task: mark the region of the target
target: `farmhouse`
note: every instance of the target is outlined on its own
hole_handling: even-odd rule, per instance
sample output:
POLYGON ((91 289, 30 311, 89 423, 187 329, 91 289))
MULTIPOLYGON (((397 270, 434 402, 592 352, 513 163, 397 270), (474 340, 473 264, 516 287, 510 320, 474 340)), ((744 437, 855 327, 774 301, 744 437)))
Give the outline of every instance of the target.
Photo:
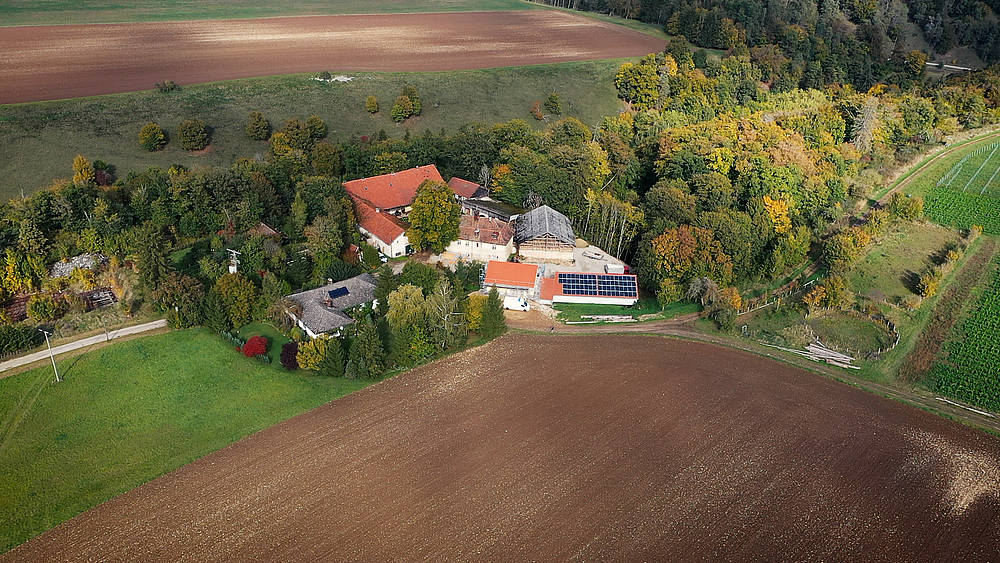
POLYGON ((405 234, 406 226, 400 219, 387 213, 380 213, 362 201, 357 201, 355 207, 358 229, 368 242, 378 249, 383 255, 393 258, 407 255, 413 251, 405 234))
POLYGON ((404 217, 409 214, 418 188, 424 181, 431 180, 444 183, 444 180, 434 165, 426 165, 399 172, 344 182, 344 187, 352 199, 356 202, 364 202, 380 213, 386 213, 400 217, 404 217))
POLYGON ((484 187, 477 183, 462 179, 457 177, 453 177, 447 182, 459 200, 483 198, 488 196, 488 192, 484 187))
POLYGON ((487 263, 483 285, 484 289, 495 287, 501 295, 506 295, 526 297, 534 296, 538 275, 538 266, 533 264, 525 264, 492 260, 487 263))
POLYGON ((515 218, 516 230, 515 238, 518 248, 518 254, 524 259, 531 262, 560 263, 572 264, 574 260, 574 250, 576 246, 576 240, 569 218, 548 206, 544 205, 515 218))
POLYGON ((572 272, 557 272, 554 277, 542 279, 540 291, 540 301, 547 304, 558 303, 580 303, 622 305, 629 306, 635 304, 638 299, 638 287, 636 275, 620 274, 572 272))
POLYGON ((505 262, 514 253, 513 230, 509 223, 483 216, 461 215, 458 239, 454 241, 447 247, 446 251, 458 255, 461 259, 481 261, 485 262, 492 260, 505 262))
POLYGON ((290 317, 311 339, 321 334, 328 333, 338 336, 342 328, 356 322, 343 311, 374 300, 376 279, 369 274, 363 274, 352 278, 313 289, 290 295, 285 298, 293 302, 295 306, 286 312, 290 317))

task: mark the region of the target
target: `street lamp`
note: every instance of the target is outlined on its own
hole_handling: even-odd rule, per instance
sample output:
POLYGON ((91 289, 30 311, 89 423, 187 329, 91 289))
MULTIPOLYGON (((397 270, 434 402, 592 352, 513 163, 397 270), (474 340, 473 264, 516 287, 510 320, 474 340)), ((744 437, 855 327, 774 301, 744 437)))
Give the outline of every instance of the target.
POLYGON ((55 374, 56 382, 60 382, 62 381, 59 375, 58 371, 50 343, 49 336, 52 334, 47 331, 43 329, 37 329, 45 335, 46 344, 50 355, 50 359, 52 363, 55 374))

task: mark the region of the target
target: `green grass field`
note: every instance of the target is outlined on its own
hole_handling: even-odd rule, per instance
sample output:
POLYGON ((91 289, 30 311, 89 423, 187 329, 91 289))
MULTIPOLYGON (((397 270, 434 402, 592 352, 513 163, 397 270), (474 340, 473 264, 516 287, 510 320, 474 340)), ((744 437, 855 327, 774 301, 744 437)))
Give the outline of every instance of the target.
POLYGON ((287 372, 276 363, 268 365, 243 357, 206 329, 192 329, 139 339, 104 348, 61 362, 62 383, 53 383, 50 366, 0 379, 0 515, 0 553, 83 511, 250 434, 368 385, 368 381, 337 379, 287 372))
POLYGON ((700 306, 695 303, 684 301, 673 303, 662 309, 656 299, 647 297, 639 300, 634 307, 625 307, 618 305, 563 303, 554 304, 554 308, 559 312, 557 319, 562 321, 577 322, 581 321, 583 315, 629 315, 635 318, 646 315, 656 315, 656 319, 666 319, 681 315, 700 311, 700 306))
POLYGON ((948 228, 929 223, 909 223, 894 229, 880 242, 872 247, 864 257, 858 262, 847 276, 852 290, 875 301, 887 300, 891 303, 900 304, 909 296, 915 295, 911 289, 914 276, 918 276, 923 268, 931 264, 931 256, 944 248, 947 243, 959 240, 959 234, 948 228))
POLYGON ((206 165, 229 165, 235 158, 268 154, 269 144, 248 139, 243 132, 248 112, 262 110, 277 129, 290 117, 317 114, 326 120, 333 140, 385 131, 391 136, 402 137, 408 128, 413 134, 444 129, 451 131, 471 122, 495 123, 520 117, 539 127, 545 127, 528 113, 531 105, 553 91, 561 94, 564 115, 576 117, 591 125, 621 108, 612 80, 621 60, 615 60, 467 71, 415 73, 347 73, 355 79, 348 83, 319 82, 306 75, 291 75, 196 85, 166 94, 150 91, 50 102, 0 106, 0 202, 47 186, 53 178, 70 178, 72 158, 78 153, 116 165, 119 178, 129 171, 178 163, 191 167, 206 165), (171 134, 183 120, 196 117, 204 120, 214 129, 211 148, 196 155, 183 151, 175 139, 162 151, 150 153, 138 147, 137 130, 147 121, 157 121, 171 134), (423 114, 400 125, 394 123, 388 115, 392 102, 406 83, 417 87, 423 103, 423 114), (364 111, 364 98, 371 93, 378 97, 382 110, 373 116, 364 111))
POLYGON ((977 406, 1000 412, 1000 269, 996 259, 992 266, 994 270, 987 284, 980 286, 972 296, 964 319, 954 326, 951 334, 942 351, 943 357, 935 365, 928 376, 927 384, 937 391, 977 406))
POLYGON ((282 2, 259 0, 242 0, 235 2, 224 0, 134 0, 127 2, 104 0, 43 0, 39 1, 17 0, 0 1, 0 25, 5 26, 157 21, 203 19, 227 19, 306 15, 478 11, 521 10, 540 6, 521 0, 288 0, 282 2))

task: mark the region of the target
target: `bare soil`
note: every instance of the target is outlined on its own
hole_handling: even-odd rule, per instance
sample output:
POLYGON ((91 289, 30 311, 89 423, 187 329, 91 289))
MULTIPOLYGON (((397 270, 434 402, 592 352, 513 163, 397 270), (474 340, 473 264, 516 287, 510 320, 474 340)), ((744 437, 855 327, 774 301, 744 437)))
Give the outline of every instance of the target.
POLYGON ((291 17, 268 19, 16 27, 0 28, 0 103, 27 102, 149 89, 164 79, 184 84, 289 73, 365 70, 370 71, 445 71, 638 56, 663 49, 663 40, 627 28, 554 10, 291 17))
POLYGON ((712 345, 637 335, 510 335, 481 348, 464 352, 378 384, 259 433, 93 509, 0 557, 8 561, 119 560, 566 560, 998 560, 1000 550, 1000 442, 993 437, 869 393, 753 355, 712 345))

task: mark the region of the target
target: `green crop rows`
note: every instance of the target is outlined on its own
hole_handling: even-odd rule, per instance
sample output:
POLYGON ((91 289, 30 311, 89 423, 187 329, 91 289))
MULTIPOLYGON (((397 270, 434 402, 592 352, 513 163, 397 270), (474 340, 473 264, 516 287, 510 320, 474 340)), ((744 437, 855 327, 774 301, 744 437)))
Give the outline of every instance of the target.
POLYGON ((1000 180, 1000 143, 994 142, 966 155, 937 180, 926 196, 925 209, 927 216, 936 222, 962 228, 967 228, 973 225, 980 225, 989 233, 1000 234, 1000 216, 997 212, 1000 208, 1000 180))
POLYGON ((937 391, 975 405, 1000 412, 1000 272, 995 272, 991 284, 986 287, 976 307, 971 310, 968 317, 960 323, 945 346, 947 357, 932 368, 931 378, 937 391))

